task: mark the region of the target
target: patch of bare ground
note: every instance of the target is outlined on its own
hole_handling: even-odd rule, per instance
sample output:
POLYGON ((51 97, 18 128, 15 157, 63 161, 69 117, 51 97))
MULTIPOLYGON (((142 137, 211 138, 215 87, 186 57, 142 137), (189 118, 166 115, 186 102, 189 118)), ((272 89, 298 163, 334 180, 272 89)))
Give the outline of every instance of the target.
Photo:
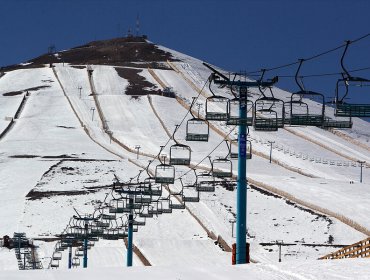
POLYGON ((41 156, 35 155, 12 155, 8 157, 11 158, 36 158, 41 156))
POLYGON ((158 48, 155 44, 147 41, 146 36, 130 36, 132 37, 116 38, 107 40, 95 41, 68 50, 55 53, 47 53, 30 60, 25 64, 12 65, 0 68, 0 71, 9 71, 19 69, 45 67, 45 65, 51 65, 54 63, 68 63, 75 66, 88 64, 103 65, 126 66, 141 68, 150 66, 154 68, 158 67, 168 69, 164 64, 160 63, 168 60, 175 61, 175 60, 170 53, 158 48))
POLYGON ((155 85, 147 81, 143 76, 138 74, 142 71, 138 69, 126 68, 120 68, 116 67, 115 69, 119 76, 129 81, 129 85, 126 89, 125 95, 138 96, 150 94, 159 95, 168 97, 175 98, 175 94, 172 92, 165 93, 159 89, 157 90, 155 85))
POLYGON ((23 94, 23 91, 11 91, 13 92, 8 92, 3 94, 3 96, 14 96, 18 95, 23 94))
POLYGON ((92 189, 88 190, 70 191, 39 191, 32 189, 26 196, 26 198, 29 200, 37 200, 45 198, 47 198, 55 196, 67 196, 86 195, 92 193, 94 193, 98 191, 98 189, 96 190, 92 189))

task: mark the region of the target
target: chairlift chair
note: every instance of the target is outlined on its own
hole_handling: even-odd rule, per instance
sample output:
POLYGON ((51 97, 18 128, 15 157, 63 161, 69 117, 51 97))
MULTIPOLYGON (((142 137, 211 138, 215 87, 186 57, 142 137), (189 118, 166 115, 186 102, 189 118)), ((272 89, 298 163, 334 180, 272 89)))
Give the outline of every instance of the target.
POLYGON ((172 208, 170 206, 170 200, 168 196, 167 198, 163 198, 159 201, 161 201, 161 208, 162 206, 161 210, 163 214, 168 214, 172 213, 172 208))
POLYGON ((313 126, 322 126, 324 122, 325 102, 325 98, 323 94, 311 91, 299 91, 291 95, 290 108, 289 125, 313 126), (318 108, 316 109, 314 104, 310 105, 302 99, 304 98, 313 99, 318 103, 318 108))
POLYGON ((145 226, 146 222, 146 218, 144 217, 137 216, 133 221, 133 225, 140 226, 145 226))
POLYGON ((315 126, 322 126, 324 121, 325 111, 325 98, 323 94, 312 91, 305 90, 304 88, 303 81, 299 82, 299 78, 298 74, 305 59, 300 59, 298 68, 295 75, 295 79, 296 83, 300 89, 299 91, 292 94, 290 102, 290 111, 289 124, 292 125, 315 126))
POLYGON ((84 254, 84 250, 82 246, 77 248, 76 247, 75 254, 77 256, 83 256, 84 254))
POLYGON ((53 268, 58 268, 59 266, 59 260, 51 260, 50 267, 53 268))
POLYGON ((152 201, 152 195, 150 191, 146 185, 144 184, 140 184, 136 189, 136 191, 134 195, 134 201, 135 203, 144 205, 145 204, 150 204, 152 201))
POLYGON ((269 109, 261 109, 259 110, 255 110, 254 127, 255 131, 277 131, 278 129, 278 119, 277 112, 273 110, 269 109))
POLYGON ((175 142, 175 144, 170 147, 170 159, 169 164, 172 165, 190 165, 191 155, 191 148, 187 145, 182 144, 178 142, 175 138, 175 135, 180 125, 176 125, 176 127, 172 136, 172 138, 175 142))
POLYGON ((91 234, 97 237, 99 237, 103 232, 103 228, 97 227, 99 226, 94 225, 94 226, 89 227, 91 228, 91 234))
POLYGON ((134 213, 139 212, 143 205, 141 204, 143 203, 138 203, 134 200, 133 196, 132 198, 128 197, 124 197, 126 198, 123 198, 125 202, 124 211, 127 213, 136 212, 134 213))
POLYGON ((148 214, 154 215, 158 215, 163 213, 162 208, 162 203, 159 199, 159 201, 157 201, 148 208, 148 214))
POLYGON ((182 184, 181 189, 179 192, 174 193, 170 191, 169 200, 169 207, 172 209, 185 209, 185 202, 183 199, 183 186, 182 184))
POLYGON ((72 265, 73 267, 77 267, 80 266, 80 258, 76 256, 72 258, 72 265))
POLYGON ((103 239, 108 240, 118 240, 119 238, 117 230, 112 229, 108 229, 107 231, 106 229, 102 236, 103 239))
POLYGON ((155 181, 156 183, 167 184, 173 184, 175 179, 175 170, 174 166, 167 164, 163 163, 158 165, 157 164, 155 171, 155 181))
POLYGON ((343 77, 337 81, 336 88, 336 93, 335 102, 336 106, 335 111, 335 116, 342 117, 370 117, 370 103, 364 104, 354 104, 345 102, 344 100, 347 96, 349 92, 349 85, 351 84, 361 86, 370 84, 370 79, 359 77, 355 77, 351 76, 347 69, 345 68, 344 63, 344 58, 346 54, 351 41, 346 41, 346 46, 343 52, 341 59, 341 66, 344 73, 342 75, 343 77), (342 82, 345 87, 345 93, 341 98, 339 95, 339 86, 342 82))
POLYGON ((194 116, 192 109, 196 101, 196 97, 195 99, 194 97, 190 108, 189 111, 192 117, 191 119, 187 120, 186 129, 186 141, 196 141, 207 142, 209 137, 209 123, 205 120, 200 118, 198 110, 198 117, 194 116))
POLYGON ((212 161, 212 175, 217 178, 231 178, 232 176, 232 161, 226 158, 217 158, 212 161))
POLYGON ((153 216, 153 214, 152 212, 151 214, 149 209, 150 209, 154 206, 150 205, 144 205, 141 212, 139 213, 139 217, 150 218, 154 217, 153 216))
POLYGON ((152 197, 152 201, 156 201, 162 194, 162 184, 156 184, 155 182, 155 178, 151 178, 154 180, 154 183, 146 184, 145 182, 144 194, 153 196, 152 197))
POLYGON ((206 120, 209 121, 227 121, 228 117, 228 112, 227 114, 228 109, 228 105, 229 99, 225 97, 221 96, 214 95, 207 98, 205 108, 206 106, 206 120))
POLYGON ((196 190, 199 192, 214 192, 215 190, 215 181, 213 176, 212 173, 208 172, 204 172, 197 175, 197 181, 196 190))
POLYGON ((350 116, 348 120, 343 120, 333 119, 329 117, 326 116, 324 117, 323 128, 343 128, 341 129, 348 128, 352 128, 353 124, 351 117, 350 116))
POLYGON ((117 235, 118 239, 123 239, 128 237, 128 234, 126 230, 124 229, 126 228, 121 228, 117 230, 117 235))
MULTIPOLYGON (((180 177, 180 181, 182 185, 183 192, 183 196, 182 200, 185 202, 199 202, 200 200, 199 190, 198 192, 197 190, 197 178, 194 183, 188 184, 183 184, 182 180, 180 177)), ((194 169, 195 174, 196 176, 196 173, 194 169)))
POLYGON ((110 222, 102 221, 97 221, 96 224, 97 227, 102 228, 108 228, 110 226, 110 222))
POLYGON ((243 125, 252 126, 253 124, 254 106, 253 101, 249 100, 246 100, 246 110, 247 114, 245 118, 240 118, 239 111, 239 106, 240 100, 239 98, 229 99, 228 104, 227 116, 228 118, 226 124, 229 125, 243 125))
POLYGON ((176 143, 170 147, 170 160, 169 164, 172 165, 190 165, 191 155, 191 148, 187 145, 176 143))
POLYGON ((112 213, 120 214, 125 213, 124 211, 124 207, 125 205, 123 200, 121 199, 112 199, 109 204, 109 212, 112 213))
POLYGON ((59 251, 57 251, 53 253, 52 258, 54 260, 61 260, 62 258, 62 253, 59 251))
MULTIPOLYGON (((113 214, 102 213, 101 215, 101 219, 104 220, 109 221, 114 220, 116 219, 116 215, 115 214, 111 215, 113 214)), ((109 207, 108 212, 110 209, 109 207)))
MULTIPOLYGON (((229 155, 230 159, 238 159, 239 156, 238 151, 238 139, 235 139, 231 140, 230 150, 230 154, 229 155)), ((252 157, 252 144, 250 140, 247 140, 246 143, 246 159, 251 159, 252 157)))

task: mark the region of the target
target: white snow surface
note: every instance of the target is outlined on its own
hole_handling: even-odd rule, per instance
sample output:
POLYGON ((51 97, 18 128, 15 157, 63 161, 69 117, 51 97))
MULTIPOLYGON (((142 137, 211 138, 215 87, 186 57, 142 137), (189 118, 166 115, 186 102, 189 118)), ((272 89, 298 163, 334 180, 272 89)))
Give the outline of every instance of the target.
POLYGON ((173 266, 135 267, 129 268, 103 268, 64 270, 30 271, 5 271, 0 275, 0 279, 22 280, 23 279, 52 280, 66 279, 77 280, 116 279, 121 277, 139 279, 185 279, 193 280, 212 279, 243 279, 266 280, 278 280, 282 279, 291 280, 304 280, 308 279, 312 280, 345 279, 367 280, 370 273, 369 259, 364 259, 360 260, 356 259, 354 260, 324 261, 294 262, 275 264, 252 264, 233 266, 229 265, 195 266, 190 267, 181 265, 173 266))
MULTIPOLYGON (((232 224, 236 214, 236 193, 217 185, 215 193, 201 193, 199 203, 187 203, 187 208, 150 219, 134 235, 134 243, 155 268, 133 268, 129 270, 117 267, 124 266, 126 250, 122 243, 100 241, 92 248, 89 265, 92 269, 66 272, 66 255, 59 271, 37 272, 1 272, 0 278, 9 279, 42 279, 83 278, 116 277, 124 273, 129 277, 133 272, 140 280, 155 275, 164 279, 228 279, 247 276, 252 279, 334 279, 340 276, 344 279, 364 279, 369 273, 368 260, 312 261, 337 249, 329 245, 347 245, 366 238, 366 234, 343 222, 344 218, 370 231, 369 211, 370 193, 370 177, 368 165, 363 168, 363 184, 359 182, 360 167, 356 163, 357 159, 370 163, 369 123, 355 118, 353 130, 339 130, 343 134, 353 137, 352 141, 316 127, 288 127, 277 132, 260 132, 249 129, 254 155, 247 165, 248 177, 253 184, 247 190, 247 238, 251 245, 251 257, 262 264, 230 267, 231 253, 225 251, 209 236, 209 232, 223 239, 230 246, 235 240, 232 224), (278 265, 276 239, 295 244, 283 247, 283 263, 278 265), (269 163, 270 146, 267 141, 275 141, 272 151, 273 163, 269 163), (293 203, 285 198, 285 193, 304 204, 293 203), (275 190, 276 196, 263 190, 264 185, 275 190), (97 270, 109 266, 117 268, 97 270), (321 245, 312 248, 306 244, 321 245)), ((208 155, 213 159, 226 156, 229 152, 224 141, 225 134, 233 139, 237 138, 237 129, 213 121, 208 142, 185 142, 186 122, 191 116, 186 108, 175 99, 155 95, 134 97, 124 94, 131 81, 121 78, 113 66, 92 65, 93 73, 90 83, 86 66, 76 67, 56 63, 54 68, 38 68, 11 71, 0 79, 0 130, 4 129, 17 110, 23 95, 5 96, 1 94, 31 89, 19 118, 5 137, 0 140, 1 156, 0 165, 0 235, 22 231, 32 238, 50 238, 60 233, 66 226, 71 216, 75 214, 73 207, 82 213, 92 213, 106 195, 116 177, 123 181, 131 179, 158 154, 161 145, 166 145, 162 152, 168 156, 175 141, 170 139, 176 125, 180 125, 175 135, 175 140, 191 147, 191 163, 203 169, 211 168, 208 155), (137 144, 146 156, 140 155, 138 159, 135 150, 137 144), (111 141, 108 132, 117 140, 111 141)), ((164 48, 182 61, 172 62, 179 71, 153 69, 155 75, 166 85, 173 89, 179 99, 189 106, 193 97, 198 97, 200 115, 204 116, 206 97, 212 94, 205 84, 210 72, 196 59, 164 48)), ((0 270, 16 270, 17 266, 14 251, 0 249, 0 270)), ((46 259, 51 255, 55 242, 39 242, 39 254, 46 259)), ((195 179, 188 167, 176 167, 176 177, 183 176, 184 182, 191 182, 195 179)), ((141 69, 139 75, 158 88, 162 88, 147 69, 141 69)), ((290 93, 274 88, 275 96, 286 100, 290 93)), ((218 95, 229 96, 226 89, 212 88, 218 95)), ((233 159, 233 174, 237 175, 237 161, 233 159)), ((154 172, 158 159, 150 165, 149 172, 154 172)), ((181 184, 177 180, 171 191, 179 190, 181 184)), ((134 265, 142 266, 141 260, 135 256, 134 265)), ((252 94, 254 100, 258 94, 252 94)))

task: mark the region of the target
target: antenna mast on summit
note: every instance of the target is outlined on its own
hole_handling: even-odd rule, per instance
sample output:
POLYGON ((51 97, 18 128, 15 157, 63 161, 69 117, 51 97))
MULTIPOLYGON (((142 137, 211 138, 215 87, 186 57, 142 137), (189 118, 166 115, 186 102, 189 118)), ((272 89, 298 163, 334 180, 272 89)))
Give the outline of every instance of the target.
POLYGON ((137 14, 136 23, 136 36, 139 36, 140 27, 139 14, 137 14))

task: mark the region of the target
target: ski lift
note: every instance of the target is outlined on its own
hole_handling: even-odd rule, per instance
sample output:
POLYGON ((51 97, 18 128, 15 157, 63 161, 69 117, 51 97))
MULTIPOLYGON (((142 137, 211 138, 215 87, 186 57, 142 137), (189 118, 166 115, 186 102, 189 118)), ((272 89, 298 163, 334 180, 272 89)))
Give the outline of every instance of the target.
POLYGON ((144 187, 143 194, 152 196, 152 201, 157 200, 157 198, 161 196, 162 194, 162 185, 160 184, 156 184, 155 182, 155 178, 150 178, 150 181, 154 182, 152 183, 147 183, 147 181, 144 181, 144 187))
POLYGON ((124 210, 124 205, 125 205, 123 200, 121 199, 112 199, 109 204, 109 213, 111 213, 120 214, 125 213, 124 210))
POLYGON ((75 253, 76 256, 80 256, 79 257, 84 255, 84 249, 81 245, 81 247, 76 248, 75 253))
POLYGON ((94 225, 92 226, 91 227, 91 234, 96 236, 100 236, 103 232, 103 228, 101 228, 95 225, 94 225))
POLYGON ((323 94, 311 91, 304 90, 303 82, 298 81, 299 76, 298 75, 302 65, 305 59, 300 59, 299 61, 300 63, 295 75, 295 80, 301 91, 296 92, 291 95, 290 106, 290 112, 289 121, 286 121, 291 125, 316 126, 322 126, 324 121, 325 109, 325 98, 323 94), (308 104, 316 101, 317 104, 308 104))
POLYGON ((157 183, 168 184, 172 184, 174 183, 175 175, 175 170, 174 166, 167 164, 163 163, 156 166, 155 175, 155 182, 157 183))
POLYGON ((206 105, 205 103, 206 111, 206 120, 209 121, 227 121, 228 117, 228 107, 229 99, 225 97, 217 95, 214 94, 211 88, 211 83, 210 81, 209 86, 210 91, 213 95, 207 98, 206 99, 206 105))
MULTIPOLYGON (((258 131, 276 131, 280 128, 284 128, 284 121, 285 115, 284 111, 285 109, 283 100, 275 98, 271 87, 268 88, 272 96, 266 96, 263 91, 261 87, 259 87, 259 90, 263 96, 255 101, 254 116, 254 129, 258 131)), ((261 81, 263 77, 263 73, 261 79, 261 81)))
POLYGON ((186 184, 184 185, 182 180, 180 177, 180 182, 182 186, 183 192, 183 198, 182 198, 184 202, 199 202, 200 198, 199 193, 199 191, 197 191, 197 175, 195 169, 193 169, 195 176, 195 181, 194 183, 186 184))
POLYGON ((175 134, 178 129, 178 125, 177 124, 174 132, 172 136, 172 138, 175 142, 175 144, 170 147, 170 160, 169 164, 172 165, 190 165, 191 155, 191 148, 187 145, 182 144, 178 142, 175 138, 175 134))
POLYGON ((172 208, 170 206, 171 203, 169 197, 165 198, 161 198, 160 200, 161 204, 161 210, 163 214, 168 214, 172 213, 172 208))
POLYGON ((150 213, 150 209, 154 207, 151 205, 144 205, 142 208, 141 212, 139 213, 139 217, 147 218, 151 218, 153 217, 153 213, 150 213))
POLYGON ((197 180, 198 184, 196 186, 196 190, 199 192, 214 192, 215 190, 215 182, 214 178, 210 172, 202 172, 204 173, 197 174, 197 180))
POLYGON ((199 109, 198 110, 198 117, 195 117, 192 111, 192 107, 194 106, 196 99, 194 96, 190 109, 189 110, 189 111, 192 116, 192 118, 188 120, 187 119, 186 130, 186 141, 198 141, 207 142, 209 137, 209 123, 205 120, 200 118, 199 109))
MULTIPOLYGON (((168 184, 173 184, 175 179, 175 170, 174 166, 165 163, 165 157, 163 164, 161 160, 160 159, 161 164, 157 165, 155 171, 155 183, 168 184)), ((161 150, 159 154, 160 154, 163 149, 163 147, 161 147, 161 150)))
POLYGON ((117 240, 119 239, 118 232, 116 229, 107 229, 107 231, 106 229, 102 235, 102 238, 106 240, 117 240))
POLYGON ((213 176, 217 178, 231 178, 232 176, 232 161, 228 159, 230 152, 230 148, 226 139, 225 141, 228 148, 228 153, 226 157, 222 158, 222 157, 214 159, 212 162, 209 156, 209 158, 211 162, 212 171, 211 171, 213 176))
POLYGON ((343 53, 341 59, 341 66, 344 72, 342 75, 343 77, 337 81, 336 88, 336 94, 335 101, 336 107, 335 112, 335 116, 342 117, 370 117, 370 104, 353 104, 344 102, 344 100, 347 96, 349 92, 349 85, 352 84, 360 87, 365 85, 364 84, 368 85, 370 83, 370 79, 363 78, 359 77, 352 77, 344 66, 344 58, 349 46, 352 41, 346 41, 346 45, 343 53), (345 93, 341 98, 339 95, 339 86, 342 82, 345 87, 345 93))
POLYGON ((110 222, 101 221, 97 221, 96 224, 97 227, 102 228, 108 228, 110 226, 110 222))
POLYGON ((350 120, 343 120, 333 119, 329 117, 325 117, 324 120, 323 124, 323 128, 343 128, 341 129, 348 128, 352 128, 353 124, 353 123, 350 116, 349 119, 350 120))
POLYGON ((142 208, 142 204, 140 203, 135 202, 134 198, 128 197, 123 197, 124 202, 125 206, 124 207, 124 211, 125 213, 140 212, 141 208, 142 208))
POLYGON ((181 183, 181 188, 180 190, 176 190, 175 192, 170 189, 169 190, 169 195, 168 199, 169 201, 169 205, 170 209, 185 209, 185 202, 183 199, 183 186, 181 183))
POLYGON ((170 194, 169 199, 169 208, 172 209, 185 209, 185 201, 183 199, 182 192, 178 194, 170 194), (181 198, 177 198, 176 195, 179 195, 180 197, 181 198))
POLYGON ((73 267, 77 267, 80 266, 80 258, 76 256, 74 257, 73 257, 72 261, 72 265, 73 267))
POLYGON ((53 253, 52 258, 54 260, 61 260, 62 258, 62 253, 59 251, 57 251, 53 253))
POLYGON ((102 220, 109 221, 114 220, 116 219, 116 215, 114 214, 109 214, 104 212, 106 211, 109 212, 110 210, 110 208, 103 208, 107 210, 102 210, 104 211, 101 215, 100 217, 102 220))
POLYGON ((50 267, 53 268, 58 268, 59 266, 59 260, 51 260, 50 267))
MULTIPOLYGON (((230 151, 229 155, 230 159, 238 159, 238 139, 232 139, 230 145, 230 151)), ((247 140, 246 143, 246 159, 251 159, 252 157, 252 144, 250 140, 247 140)), ((247 134, 248 136, 248 133, 247 134)))
POLYGON ((246 111, 246 115, 247 114, 245 118, 241 118, 239 114, 239 103, 243 101, 239 100, 241 99, 236 97, 237 98, 230 99, 228 103, 228 109, 227 114, 228 112, 228 118, 226 124, 229 125, 243 125, 252 126, 253 124, 254 106, 253 101, 249 100, 245 100, 246 111))
POLYGON ((212 173, 214 177, 219 178, 231 178, 232 176, 232 163, 229 159, 225 158, 217 158, 212 161, 212 173))
POLYGON ((148 208, 148 214, 151 215, 158 215, 163 213, 162 208, 162 202, 159 200, 157 201, 148 208))

